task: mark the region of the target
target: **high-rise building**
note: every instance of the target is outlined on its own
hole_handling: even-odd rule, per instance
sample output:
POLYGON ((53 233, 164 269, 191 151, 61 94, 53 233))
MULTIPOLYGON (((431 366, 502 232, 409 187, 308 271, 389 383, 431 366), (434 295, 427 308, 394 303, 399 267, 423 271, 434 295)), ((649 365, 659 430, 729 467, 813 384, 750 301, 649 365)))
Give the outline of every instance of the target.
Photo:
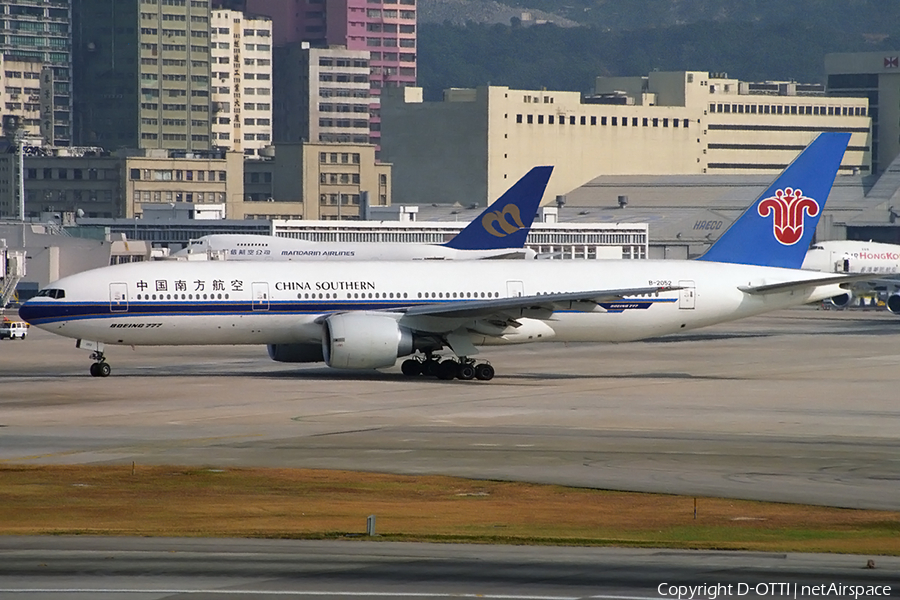
POLYGON ((869 100, 869 114, 872 120, 872 172, 879 173, 885 171, 891 163, 900 153, 900 51, 852 53, 842 54, 828 54, 825 58, 825 68, 827 76, 827 87, 829 96, 863 97, 869 100))
POLYGON ((377 99, 382 88, 414 86, 416 82, 417 48, 416 35, 417 25, 416 0, 247 0, 247 9, 253 12, 268 15, 274 20, 273 34, 276 46, 305 41, 314 46, 344 46, 350 50, 364 50, 370 53, 371 118, 370 122, 372 143, 378 144, 380 139, 380 111, 377 99))
POLYGON ((370 121, 369 54, 364 51, 353 51, 342 47, 326 48, 310 48, 308 43, 293 43, 276 48, 275 73, 275 122, 279 124, 275 133, 276 141, 281 142, 346 143, 369 144, 370 121))
MULTIPOLYGON (((72 97, 71 93, 72 73, 72 0, 0 0, 0 15, 6 35, 0 36, 0 53, 8 60, 40 62, 44 67, 41 80, 46 86, 48 94, 40 97, 40 133, 48 144, 59 146, 71 145, 72 138, 72 97)), ((24 103, 35 104, 30 98, 35 94, 28 94, 28 99, 10 102, 23 104, 21 108, 7 110, 25 110, 24 103)))
MULTIPOLYGON (((43 63, 39 61, 17 60, 0 55, 0 105, 2 109, 4 134, 13 133, 13 130, 21 130, 30 140, 41 139, 41 103, 43 95, 41 87, 43 63)), ((52 98, 52 87, 45 90, 47 96, 52 98)))
POLYGON ((270 18, 246 16, 241 12, 229 10, 214 10, 211 15, 210 46, 212 114, 211 118, 213 143, 215 147, 241 152, 249 158, 260 158, 260 150, 272 144, 272 24, 270 18))
POLYGON ((189 151, 211 150, 210 45, 210 9, 208 0, 75 0, 74 61, 77 75, 75 92, 76 140, 79 145, 101 146, 108 149, 125 148, 154 148, 189 151))

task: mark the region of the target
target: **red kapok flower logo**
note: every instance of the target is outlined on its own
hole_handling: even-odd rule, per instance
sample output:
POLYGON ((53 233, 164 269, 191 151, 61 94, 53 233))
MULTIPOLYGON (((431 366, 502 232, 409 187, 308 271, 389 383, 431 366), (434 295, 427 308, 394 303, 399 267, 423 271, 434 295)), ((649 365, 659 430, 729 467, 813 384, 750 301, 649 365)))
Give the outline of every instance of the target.
POLYGON ((805 197, 800 189, 784 188, 786 189, 776 191, 774 196, 762 200, 758 205, 758 214, 764 218, 774 214, 773 231, 776 240, 781 244, 790 246, 795 244, 803 237, 805 215, 812 217, 818 216, 820 209, 818 204, 813 198, 805 197))

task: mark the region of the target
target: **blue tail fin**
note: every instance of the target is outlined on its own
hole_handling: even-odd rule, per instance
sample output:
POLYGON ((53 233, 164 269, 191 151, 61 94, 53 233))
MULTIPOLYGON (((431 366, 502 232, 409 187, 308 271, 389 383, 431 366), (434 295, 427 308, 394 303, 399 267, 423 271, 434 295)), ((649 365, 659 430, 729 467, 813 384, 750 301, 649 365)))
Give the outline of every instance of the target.
POLYGON ((707 261, 800 269, 803 262, 850 138, 850 133, 825 132, 819 135, 781 174, 774 182, 719 238, 699 260, 707 261))
POLYGON ((487 250, 523 247, 539 206, 553 169, 552 165, 533 168, 449 242, 444 245, 455 249, 474 250, 487 250))

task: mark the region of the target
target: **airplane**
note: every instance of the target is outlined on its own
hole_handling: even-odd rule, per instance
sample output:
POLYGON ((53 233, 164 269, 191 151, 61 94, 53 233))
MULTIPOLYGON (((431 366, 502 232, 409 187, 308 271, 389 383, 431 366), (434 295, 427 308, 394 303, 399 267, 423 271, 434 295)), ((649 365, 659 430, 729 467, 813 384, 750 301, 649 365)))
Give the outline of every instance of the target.
POLYGON ((900 245, 873 242, 869 241, 838 240, 820 242, 813 245, 806 254, 802 268, 817 271, 837 273, 865 273, 882 277, 870 281, 857 283, 843 293, 830 299, 831 303, 839 307, 846 307, 856 298, 868 292, 884 291, 887 296, 885 306, 893 314, 900 314, 900 245))
POLYGON ((496 372, 489 362, 475 360, 481 346, 545 342, 616 342, 637 340, 691 330, 829 298, 846 291, 846 286, 869 275, 824 274, 799 269, 846 148, 850 134, 826 132, 819 135, 702 257, 692 260, 446 261, 299 263, 220 261, 160 261, 110 266, 69 276, 50 284, 22 306, 19 316, 39 328, 78 340, 75 346, 92 351, 91 375, 105 378, 112 370, 104 355, 105 345, 188 345, 265 344, 272 360, 293 363, 321 362, 339 369, 375 369, 393 367, 402 356, 401 372, 406 376, 431 375, 440 379, 491 380, 496 372), (442 361, 437 353, 447 349, 453 354, 442 361))
POLYGON ((553 166, 539 166, 533 168, 511 187, 495 202, 489 206, 452 239, 444 244, 420 244, 396 242, 318 242, 273 236, 246 234, 219 234, 204 236, 190 242, 188 247, 173 254, 172 259, 205 258, 212 253, 223 252, 227 260, 450 260, 536 258, 536 251, 523 247, 552 172, 553 166))

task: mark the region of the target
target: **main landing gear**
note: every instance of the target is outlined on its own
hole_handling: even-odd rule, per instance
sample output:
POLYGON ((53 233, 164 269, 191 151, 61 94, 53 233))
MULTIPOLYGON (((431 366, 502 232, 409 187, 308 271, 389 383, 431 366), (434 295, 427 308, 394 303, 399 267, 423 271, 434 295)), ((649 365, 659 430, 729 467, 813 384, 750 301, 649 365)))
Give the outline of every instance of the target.
POLYGON ((405 360, 401 365, 401 372, 410 378, 418 375, 433 376, 443 380, 451 380, 455 378, 467 381, 475 379, 486 381, 491 380, 495 374, 494 368, 488 362, 478 363, 471 359, 462 356, 459 360, 449 358, 442 361, 428 354, 424 359, 412 358, 405 360))
POLYGON ((91 355, 91 359, 97 361, 90 365, 90 374, 94 377, 108 377, 111 373, 111 366, 105 361, 105 357, 101 351, 94 351, 91 355))

